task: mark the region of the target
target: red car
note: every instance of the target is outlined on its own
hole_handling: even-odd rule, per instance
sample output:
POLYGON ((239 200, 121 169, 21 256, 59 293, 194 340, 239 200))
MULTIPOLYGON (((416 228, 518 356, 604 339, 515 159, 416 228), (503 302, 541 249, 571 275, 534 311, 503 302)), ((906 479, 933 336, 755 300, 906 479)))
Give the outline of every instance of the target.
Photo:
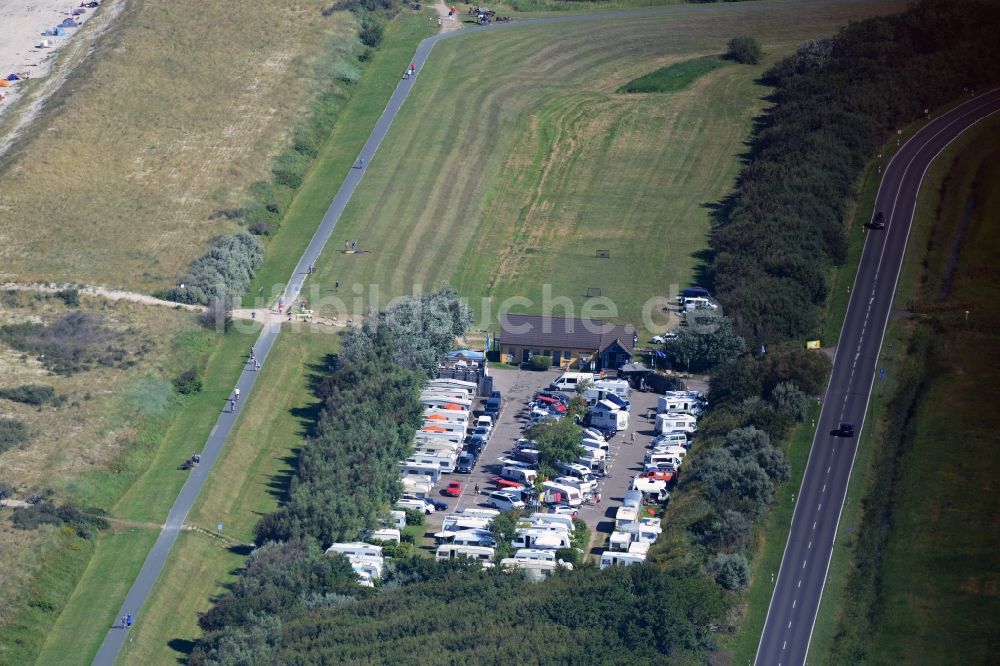
POLYGON ((461 495, 463 488, 462 483, 458 481, 450 481, 445 490, 445 494, 452 497, 458 497, 461 495))

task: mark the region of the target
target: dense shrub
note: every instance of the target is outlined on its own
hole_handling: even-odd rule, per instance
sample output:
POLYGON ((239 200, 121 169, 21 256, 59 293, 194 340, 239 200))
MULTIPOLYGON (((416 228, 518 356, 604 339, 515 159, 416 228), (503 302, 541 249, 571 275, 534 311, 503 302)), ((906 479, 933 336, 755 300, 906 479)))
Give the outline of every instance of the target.
POLYGON ((32 530, 44 525, 70 525, 81 538, 91 539, 95 530, 108 528, 108 522, 102 517, 103 512, 95 509, 85 513, 73 505, 68 503, 57 506, 53 503, 48 501, 38 501, 26 507, 18 507, 14 509, 12 516, 12 522, 15 528, 25 530, 32 530))
POLYGON ((56 297, 63 301, 64 304, 68 307, 76 307, 80 306, 79 293, 77 289, 67 289, 56 292, 56 297))
MULTIPOLYGON (((710 241, 713 257, 710 269, 717 295, 735 321, 737 331, 755 343, 814 336, 827 293, 830 268, 845 261, 847 248, 845 223, 860 175, 888 134, 919 117, 925 107, 936 108, 963 95, 967 88, 984 88, 1000 79, 1000 6, 975 0, 924 0, 901 14, 853 23, 833 38, 809 42, 765 73, 767 81, 775 86, 774 104, 752 141, 751 158, 739 177, 736 191, 722 204, 710 241)), ((814 390, 800 382, 799 387, 811 394, 814 390)))
POLYGON ((25 423, 17 419, 4 417, 0 417, 0 453, 16 447, 22 446, 30 440, 32 436, 31 432, 25 423))
POLYGON ((14 388, 4 389, 0 389, 0 398, 22 403, 36 406, 45 404, 54 398, 55 392, 53 387, 45 385, 22 385, 14 388))
POLYGON ((746 557, 742 554, 729 554, 723 553, 716 556, 709 565, 709 570, 718 583, 726 589, 732 590, 743 589, 748 585, 750 577, 750 567, 746 557))
POLYGON ((371 20, 363 21, 362 27, 359 33, 359 38, 364 45, 371 48, 378 48, 380 45, 384 36, 384 31, 382 27, 377 21, 371 20))
POLYGON ((542 371, 552 368, 552 358, 553 357, 535 354, 530 356, 528 365, 531 370, 542 371))
POLYGON ((745 353, 746 345, 742 337, 736 334, 732 320, 726 317, 707 310, 688 313, 689 325, 679 329, 676 339, 668 340, 664 345, 664 349, 673 362, 688 371, 699 372, 709 370, 722 363, 731 361, 745 353))
POLYGON ((172 382, 175 389, 179 394, 186 395, 196 394, 202 390, 203 384, 200 378, 197 368, 192 367, 178 375, 172 382))
POLYGON ((731 39, 728 43, 726 57, 742 64, 757 64, 763 55, 763 52, 757 40, 751 37, 742 36, 731 39))
POLYGON ((167 298, 172 301, 208 305, 213 298, 227 296, 238 298, 242 296, 263 260, 264 249, 260 241, 246 231, 218 238, 213 241, 209 250, 201 257, 194 261, 178 285, 167 292, 167 298))
POLYGON ((119 368, 129 367, 135 363, 134 357, 148 351, 148 345, 136 337, 117 332, 103 325, 100 318, 89 313, 79 312, 69 312, 48 325, 32 322, 0 326, 0 338, 16 349, 34 354, 47 369, 58 374, 67 375, 90 369, 97 365, 119 368))

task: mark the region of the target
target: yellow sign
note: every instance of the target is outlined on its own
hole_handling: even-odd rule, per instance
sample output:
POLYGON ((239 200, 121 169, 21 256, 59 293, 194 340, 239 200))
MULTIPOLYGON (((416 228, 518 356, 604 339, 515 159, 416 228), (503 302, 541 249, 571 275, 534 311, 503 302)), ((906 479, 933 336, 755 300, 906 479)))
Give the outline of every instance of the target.
POLYGON ((806 342, 806 349, 820 349, 821 347, 820 340, 811 340, 806 342))

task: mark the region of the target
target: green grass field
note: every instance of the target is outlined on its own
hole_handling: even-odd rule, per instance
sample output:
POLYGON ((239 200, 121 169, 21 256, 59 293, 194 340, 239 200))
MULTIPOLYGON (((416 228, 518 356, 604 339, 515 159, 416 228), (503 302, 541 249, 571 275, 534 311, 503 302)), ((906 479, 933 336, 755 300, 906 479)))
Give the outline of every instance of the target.
POLYGON ((276 510, 293 467, 295 454, 317 415, 312 383, 328 369, 328 356, 339 350, 339 330, 326 327, 287 328, 281 333, 237 425, 186 523, 217 533, 217 524, 222 522, 225 541, 197 532, 185 533, 177 542, 146 606, 131 642, 119 657, 119 663, 165 664, 182 658, 200 632, 196 625, 198 613, 206 611, 243 562, 248 549, 238 546, 253 542, 253 529, 262 515, 276 510))
POLYGON ((512 298, 528 298, 527 310, 540 311, 544 294, 566 298, 576 312, 641 323, 644 303, 692 280, 709 228, 709 207, 731 189, 752 119, 763 109, 766 89, 753 83, 764 67, 728 67, 703 75, 688 90, 668 95, 616 95, 614 89, 660 66, 722 52, 730 34, 754 33, 773 59, 809 37, 831 33, 850 18, 892 11, 900 3, 792 3, 773 10, 751 5, 672 8, 640 18, 541 26, 462 37, 439 43, 339 225, 312 281, 322 295, 338 280, 343 306, 330 302, 320 308, 326 314, 365 314, 370 303, 450 281, 472 302, 485 327, 512 298), (615 310, 584 312, 588 291, 599 289, 615 310), (355 240, 371 253, 349 256, 339 251, 345 240, 355 240), (596 250, 609 250, 611 259, 597 259, 596 250))
MULTIPOLYGON (((996 619, 1000 611, 997 587, 996 522, 999 514, 991 490, 1000 467, 994 444, 999 423, 994 406, 1000 381, 993 364, 982 362, 1000 353, 1000 313, 995 306, 1000 284, 992 256, 998 240, 996 212, 1000 182, 998 130, 1000 121, 991 120, 958 140, 927 173, 899 289, 899 308, 916 307, 943 327, 934 337, 937 362, 942 368, 922 395, 915 421, 916 433, 898 464, 902 469, 895 490, 892 528, 878 569, 877 608, 844 592, 857 573, 854 566, 855 534, 838 540, 809 658, 816 663, 833 663, 863 644, 868 663, 991 663, 995 654, 996 619), (969 230, 962 242, 950 297, 943 298, 940 291, 966 201, 973 191, 978 197, 969 230)), ((890 378, 883 397, 872 399, 876 428, 866 433, 849 493, 854 502, 845 507, 843 524, 857 527, 861 520, 859 497, 871 491, 872 465, 879 463, 885 401, 895 389, 891 379, 913 326, 899 319, 890 326, 885 350, 890 378)))
POLYGON ((615 91, 619 93, 649 93, 676 92, 686 89, 701 77, 710 72, 723 66, 727 63, 719 56, 705 56, 679 62, 656 70, 630 81, 615 91))

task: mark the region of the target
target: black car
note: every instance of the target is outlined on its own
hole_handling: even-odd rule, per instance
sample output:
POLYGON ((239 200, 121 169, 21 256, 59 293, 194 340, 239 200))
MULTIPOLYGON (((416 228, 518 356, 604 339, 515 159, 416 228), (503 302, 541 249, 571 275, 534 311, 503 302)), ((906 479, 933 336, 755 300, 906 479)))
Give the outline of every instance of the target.
POLYGON ((872 229, 885 229, 885 217, 883 212, 880 211, 875 214, 869 226, 872 229))
POLYGON ((837 431, 838 436, 845 437, 853 437, 855 432, 853 423, 847 422, 841 422, 837 431))
POLYGON ((429 497, 424 497, 425 501, 429 503, 433 506, 435 511, 447 511, 449 507, 446 502, 429 497))

